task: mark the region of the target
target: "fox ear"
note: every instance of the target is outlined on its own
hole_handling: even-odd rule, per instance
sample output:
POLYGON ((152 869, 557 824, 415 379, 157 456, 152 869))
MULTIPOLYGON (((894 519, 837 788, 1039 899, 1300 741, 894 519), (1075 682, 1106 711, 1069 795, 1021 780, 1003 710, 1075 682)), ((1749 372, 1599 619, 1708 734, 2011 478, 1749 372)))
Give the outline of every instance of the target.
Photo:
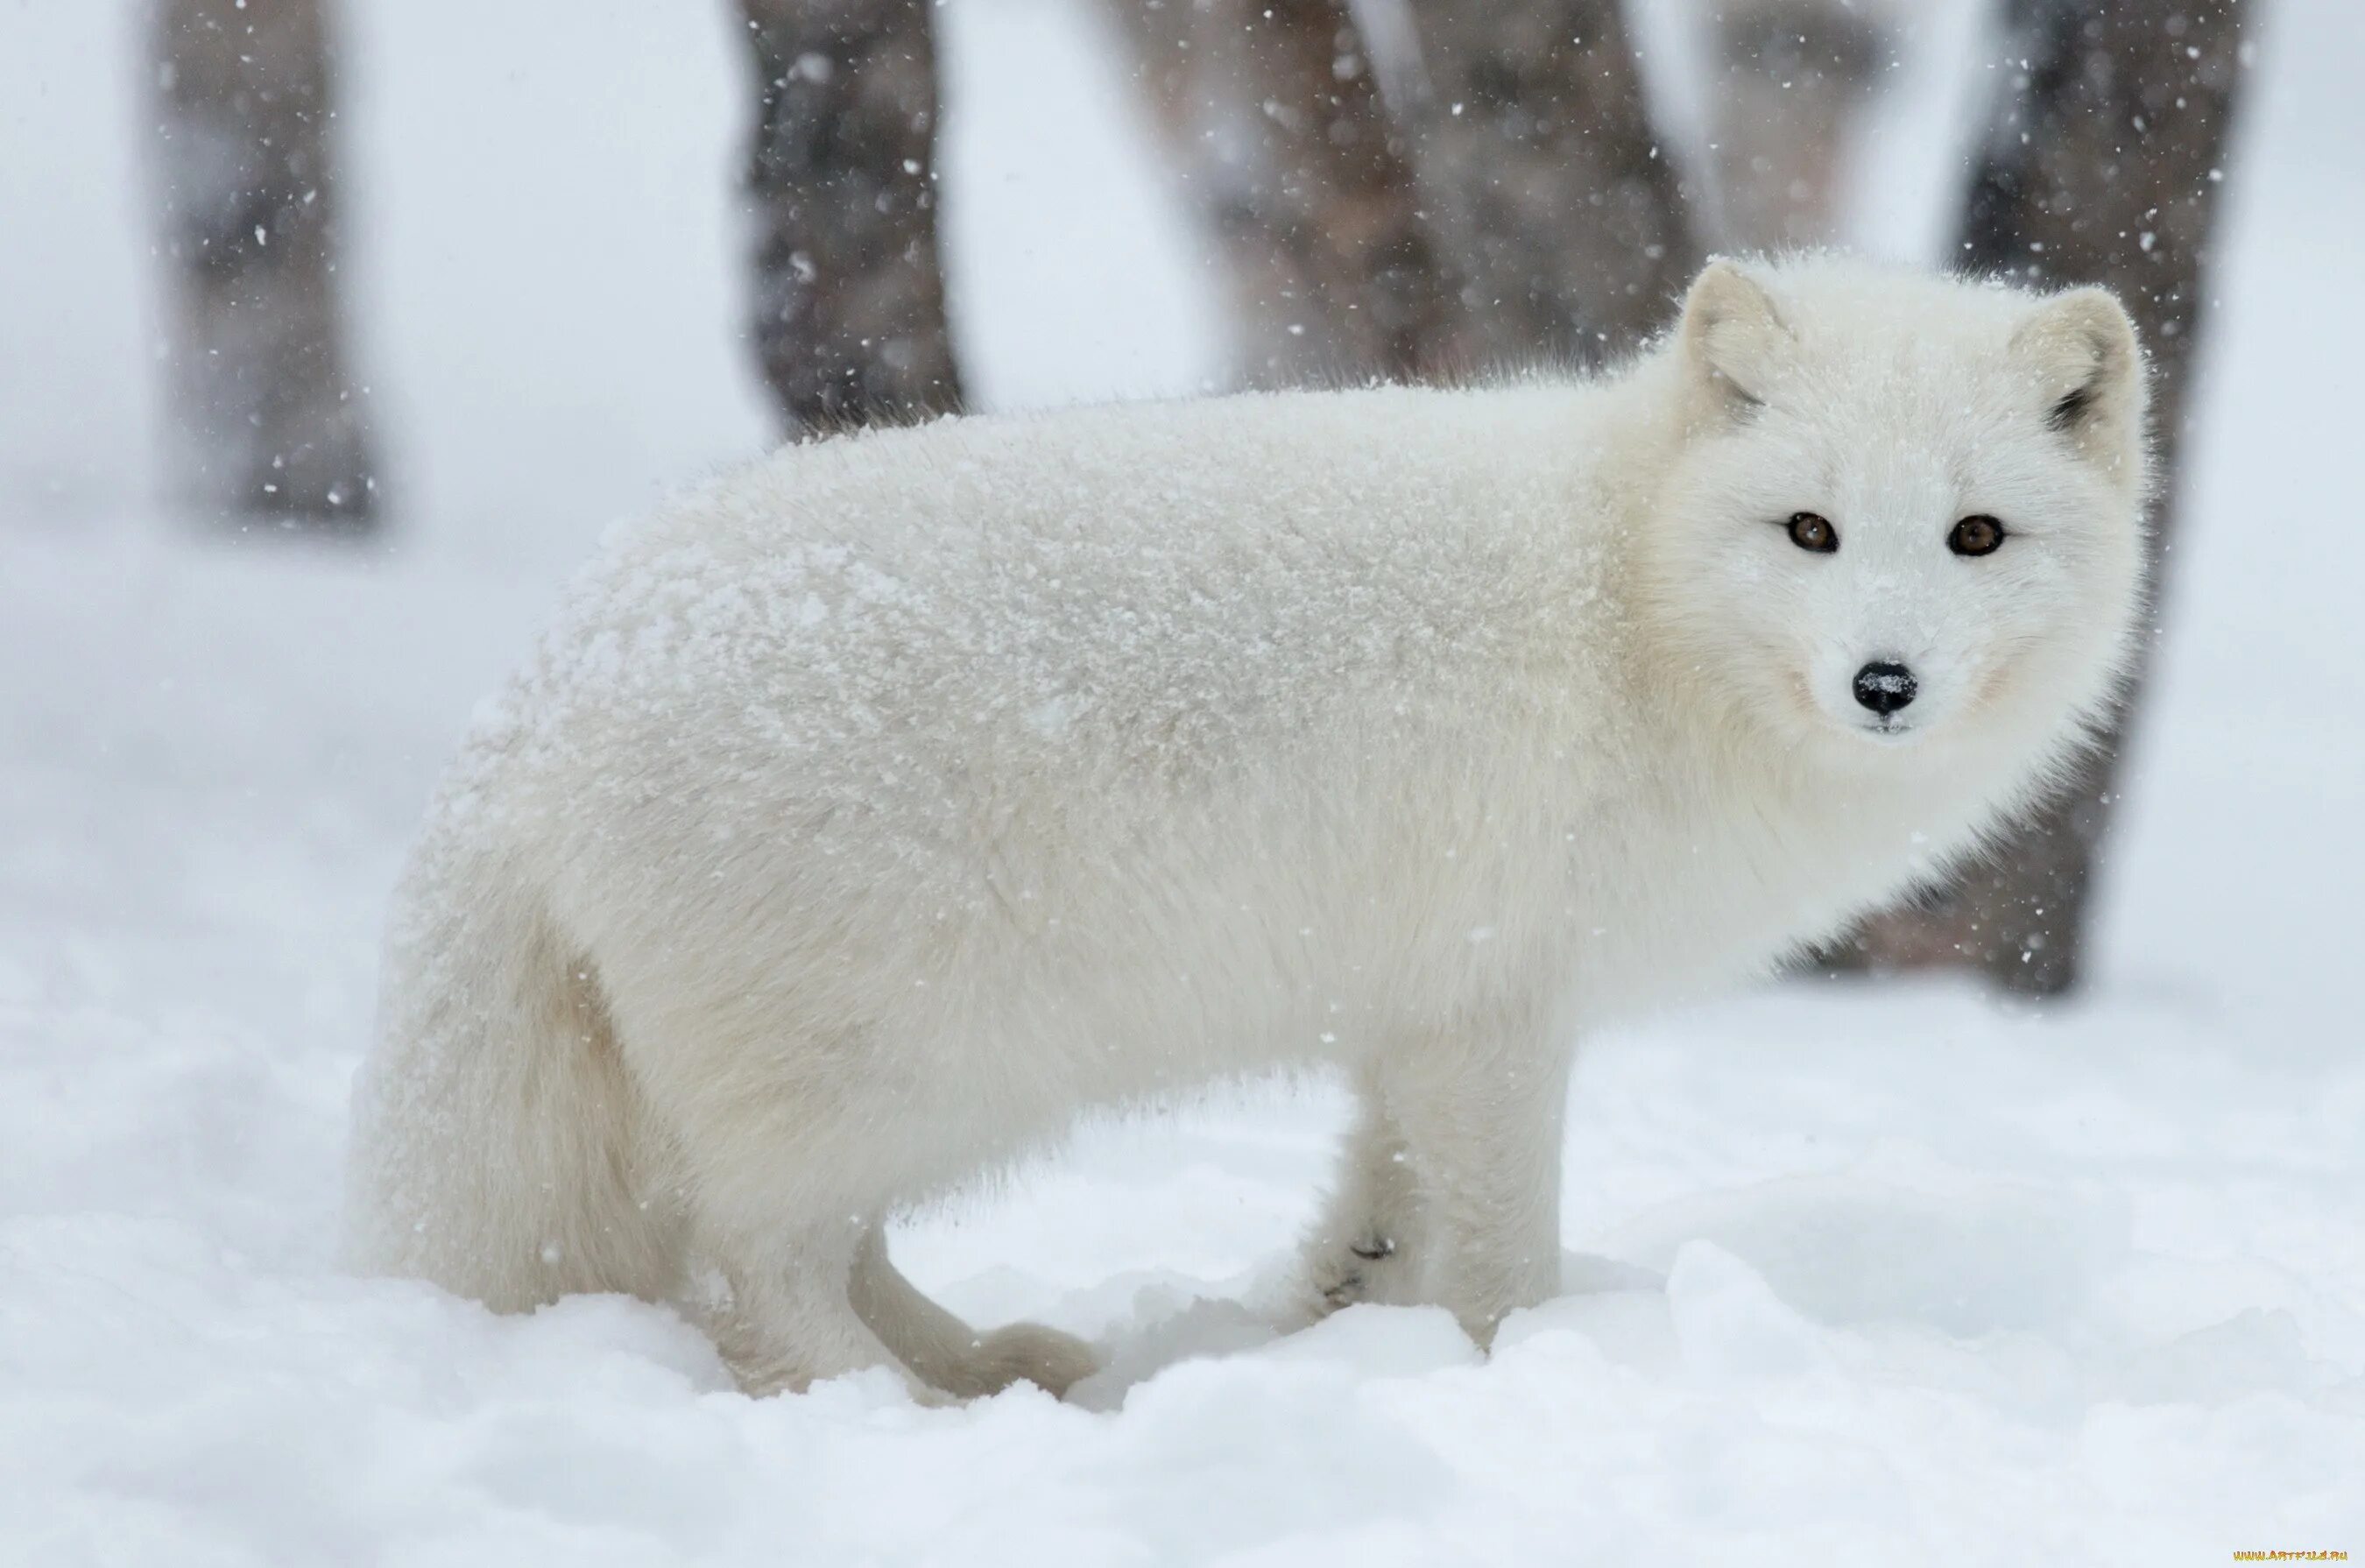
POLYGON ((1681 353, 1693 384, 1707 395, 1707 402, 1729 414, 1740 414, 1761 404, 1774 376, 1777 354, 1795 339, 1765 289, 1738 264, 1721 258, 1710 262, 1696 278, 1687 295, 1678 329, 1681 353))
POLYGON ((2144 359, 2134 324, 2116 297, 2102 287, 2079 287, 2039 303, 2013 332, 2010 351, 2035 377, 2047 426, 2067 435, 2099 457, 2122 454, 2141 431, 2146 394, 2144 359))

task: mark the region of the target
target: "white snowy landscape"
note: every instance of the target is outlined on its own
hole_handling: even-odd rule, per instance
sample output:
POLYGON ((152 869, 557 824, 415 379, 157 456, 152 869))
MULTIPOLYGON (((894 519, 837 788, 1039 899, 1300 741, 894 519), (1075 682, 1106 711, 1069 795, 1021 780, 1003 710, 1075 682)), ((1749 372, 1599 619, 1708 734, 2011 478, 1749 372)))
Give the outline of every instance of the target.
MULTIPOLYGON (((155 286, 140 205, 138 19, 128 3, 0 2, 0 1564, 2202 1564, 2270 1550, 2365 1551, 2365 491, 2355 479, 2365 341, 2365 10, 2350 0, 2275 0, 2242 133, 2158 685, 2144 722, 2090 988, 2072 1003, 2034 1012, 1956 982, 1791 981, 1586 1044, 1570 1100, 1563 1298, 1513 1318, 1483 1359, 1442 1312, 1362 1306, 1281 1339, 1253 1312, 1314 1206, 1340 1110, 1322 1086, 1270 1086, 1084 1132, 1061 1157, 898 1230, 903 1266, 973 1322, 1034 1317, 1092 1338, 1109 1363, 1066 1405, 1026 1387, 958 1409, 918 1409, 884 1373, 750 1401, 682 1320, 632 1300, 588 1297, 506 1319, 422 1285, 345 1278, 334 1266, 348 1083, 368 1036, 383 905, 436 770, 605 527, 768 441, 745 348, 732 189, 745 106, 724 6, 608 0, 370 0, 349 6, 346 111, 362 352, 391 448, 388 537, 361 547, 207 532, 156 499, 155 286)), ((1003 408, 1201 387, 1225 363, 1220 308, 1084 15, 1067 0, 952 0, 947 199, 957 330, 981 403, 1003 408)), ((1907 95, 1864 224, 1901 244, 1932 230, 1904 188, 1949 167, 1945 91, 1907 95)))

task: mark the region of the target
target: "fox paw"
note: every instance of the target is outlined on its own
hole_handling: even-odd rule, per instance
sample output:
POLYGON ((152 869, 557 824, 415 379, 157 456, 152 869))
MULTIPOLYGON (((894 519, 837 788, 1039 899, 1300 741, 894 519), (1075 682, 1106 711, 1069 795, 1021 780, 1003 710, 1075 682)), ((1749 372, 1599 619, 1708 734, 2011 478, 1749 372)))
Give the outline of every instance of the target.
POLYGON ((1073 1336, 1039 1325, 1020 1322, 981 1335, 969 1368, 971 1385, 957 1391, 971 1396, 994 1394, 1020 1382, 1031 1383, 1056 1396, 1064 1396, 1070 1386, 1099 1369, 1091 1349, 1073 1336))
POLYGON ((1361 1302, 1392 1300, 1395 1275, 1401 1268, 1396 1244, 1391 1238, 1372 1232, 1335 1249, 1328 1249, 1311 1261, 1306 1277, 1305 1313, 1310 1322, 1361 1302))

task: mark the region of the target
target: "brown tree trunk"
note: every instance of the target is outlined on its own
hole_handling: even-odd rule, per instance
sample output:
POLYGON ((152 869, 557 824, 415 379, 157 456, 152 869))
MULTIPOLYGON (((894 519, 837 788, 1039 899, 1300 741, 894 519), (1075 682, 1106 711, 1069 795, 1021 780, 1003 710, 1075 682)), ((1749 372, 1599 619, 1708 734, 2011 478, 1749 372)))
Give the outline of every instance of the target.
MULTIPOLYGON (((2114 288, 2136 316, 2151 355, 2160 483, 2154 513, 2153 566, 2159 572, 2173 535, 2195 351, 2224 178, 2224 159, 2258 6, 2249 0, 2011 0, 2009 59, 2025 63, 2007 86, 1976 170, 1962 246, 1964 266, 2046 286, 2097 283, 2114 288)), ((1976 969, 2013 991, 2049 996, 2071 989, 2080 974, 2085 918, 2101 863, 2127 729, 2124 709, 2107 738, 2063 795, 2001 854, 1920 908, 1876 921, 1860 940, 1864 958, 1877 968, 1953 964, 1976 969)))
POLYGON ((1403 58, 1383 61, 1341 0, 1115 0, 1185 187, 1210 215, 1249 335, 1251 380, 1365 374, 1419 376, 1540 361, 1592 364, 1632 347, 1663 323, 1700 258, 1676 170, 1660 151, 1617 0, 1412 0, 1403 58))
POLYGON ((158 0, 151 34, 158 94, 153 178, 162 214, 168 281, 167 336, 171 410, 176 428, 175 482, 199 504, 216 510, 347 527, 365 523, 376 508, 375 466, 362 394, 347 369, 336 252, 338 189, 333 159, 331 40, 319 0, 158 0))
POLYGON ((934 141, 938 120, 937 84, 927 0, 742 0, 760 100, 746 182, 757 224, 752 329, 761 365, 789 431, 795 434, 959 409, 962 396, 947 326, 936 226, 934 141))
POLYGON ((1681 181, 1653 130, 1619 0, 1410 0, 1423 88, 1405 106, 1423 196, 1474 323, 1477 352, 1488 361, 1596 364, 1629 350, 1670 319, 1676 298, 1701 262, 1681 181))
POLYGON ((1709 128, 1713 152, 1720 240, 1740 250, 1768 251, 1830 244, 1835 237, 1847 164, 1861 117, 1879 88, 1883 71, 1898 47, 1887 10, 1838 0, 1731 0, 1714 17, 1715 93, 1709 128))
POLYGON ((1406 377, 1459 364, 1463 327, 1458 297, 1422 216, 1404 140, 1378 88, 1374 65, 1342 0, 1115 0, 1113 8, 1152 102, 1177 180, 1216 235, 1242 337, 1245 379, 1261 385, 1372 375, 1406 377))

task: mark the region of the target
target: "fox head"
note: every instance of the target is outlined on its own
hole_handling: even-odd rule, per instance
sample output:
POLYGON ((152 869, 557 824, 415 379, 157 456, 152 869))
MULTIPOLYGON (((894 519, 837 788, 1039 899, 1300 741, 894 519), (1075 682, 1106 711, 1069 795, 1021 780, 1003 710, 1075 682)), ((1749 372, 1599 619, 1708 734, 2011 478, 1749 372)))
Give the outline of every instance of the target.
POLYGON ((2042 756, 2106 709, 2128 663, 2145 587, 2146 368, 2131 319, 2112 294, 2091 287, 2047 296, 1829 260, 1745 267, 1719 260, 1693 283, 1666 356, 1683 431, 1645 545, 1646 580, 1667 655, 1740 722, 1765 727, 1783 750, 1841 770, 1945 768, 1963 757, 2042 756))

